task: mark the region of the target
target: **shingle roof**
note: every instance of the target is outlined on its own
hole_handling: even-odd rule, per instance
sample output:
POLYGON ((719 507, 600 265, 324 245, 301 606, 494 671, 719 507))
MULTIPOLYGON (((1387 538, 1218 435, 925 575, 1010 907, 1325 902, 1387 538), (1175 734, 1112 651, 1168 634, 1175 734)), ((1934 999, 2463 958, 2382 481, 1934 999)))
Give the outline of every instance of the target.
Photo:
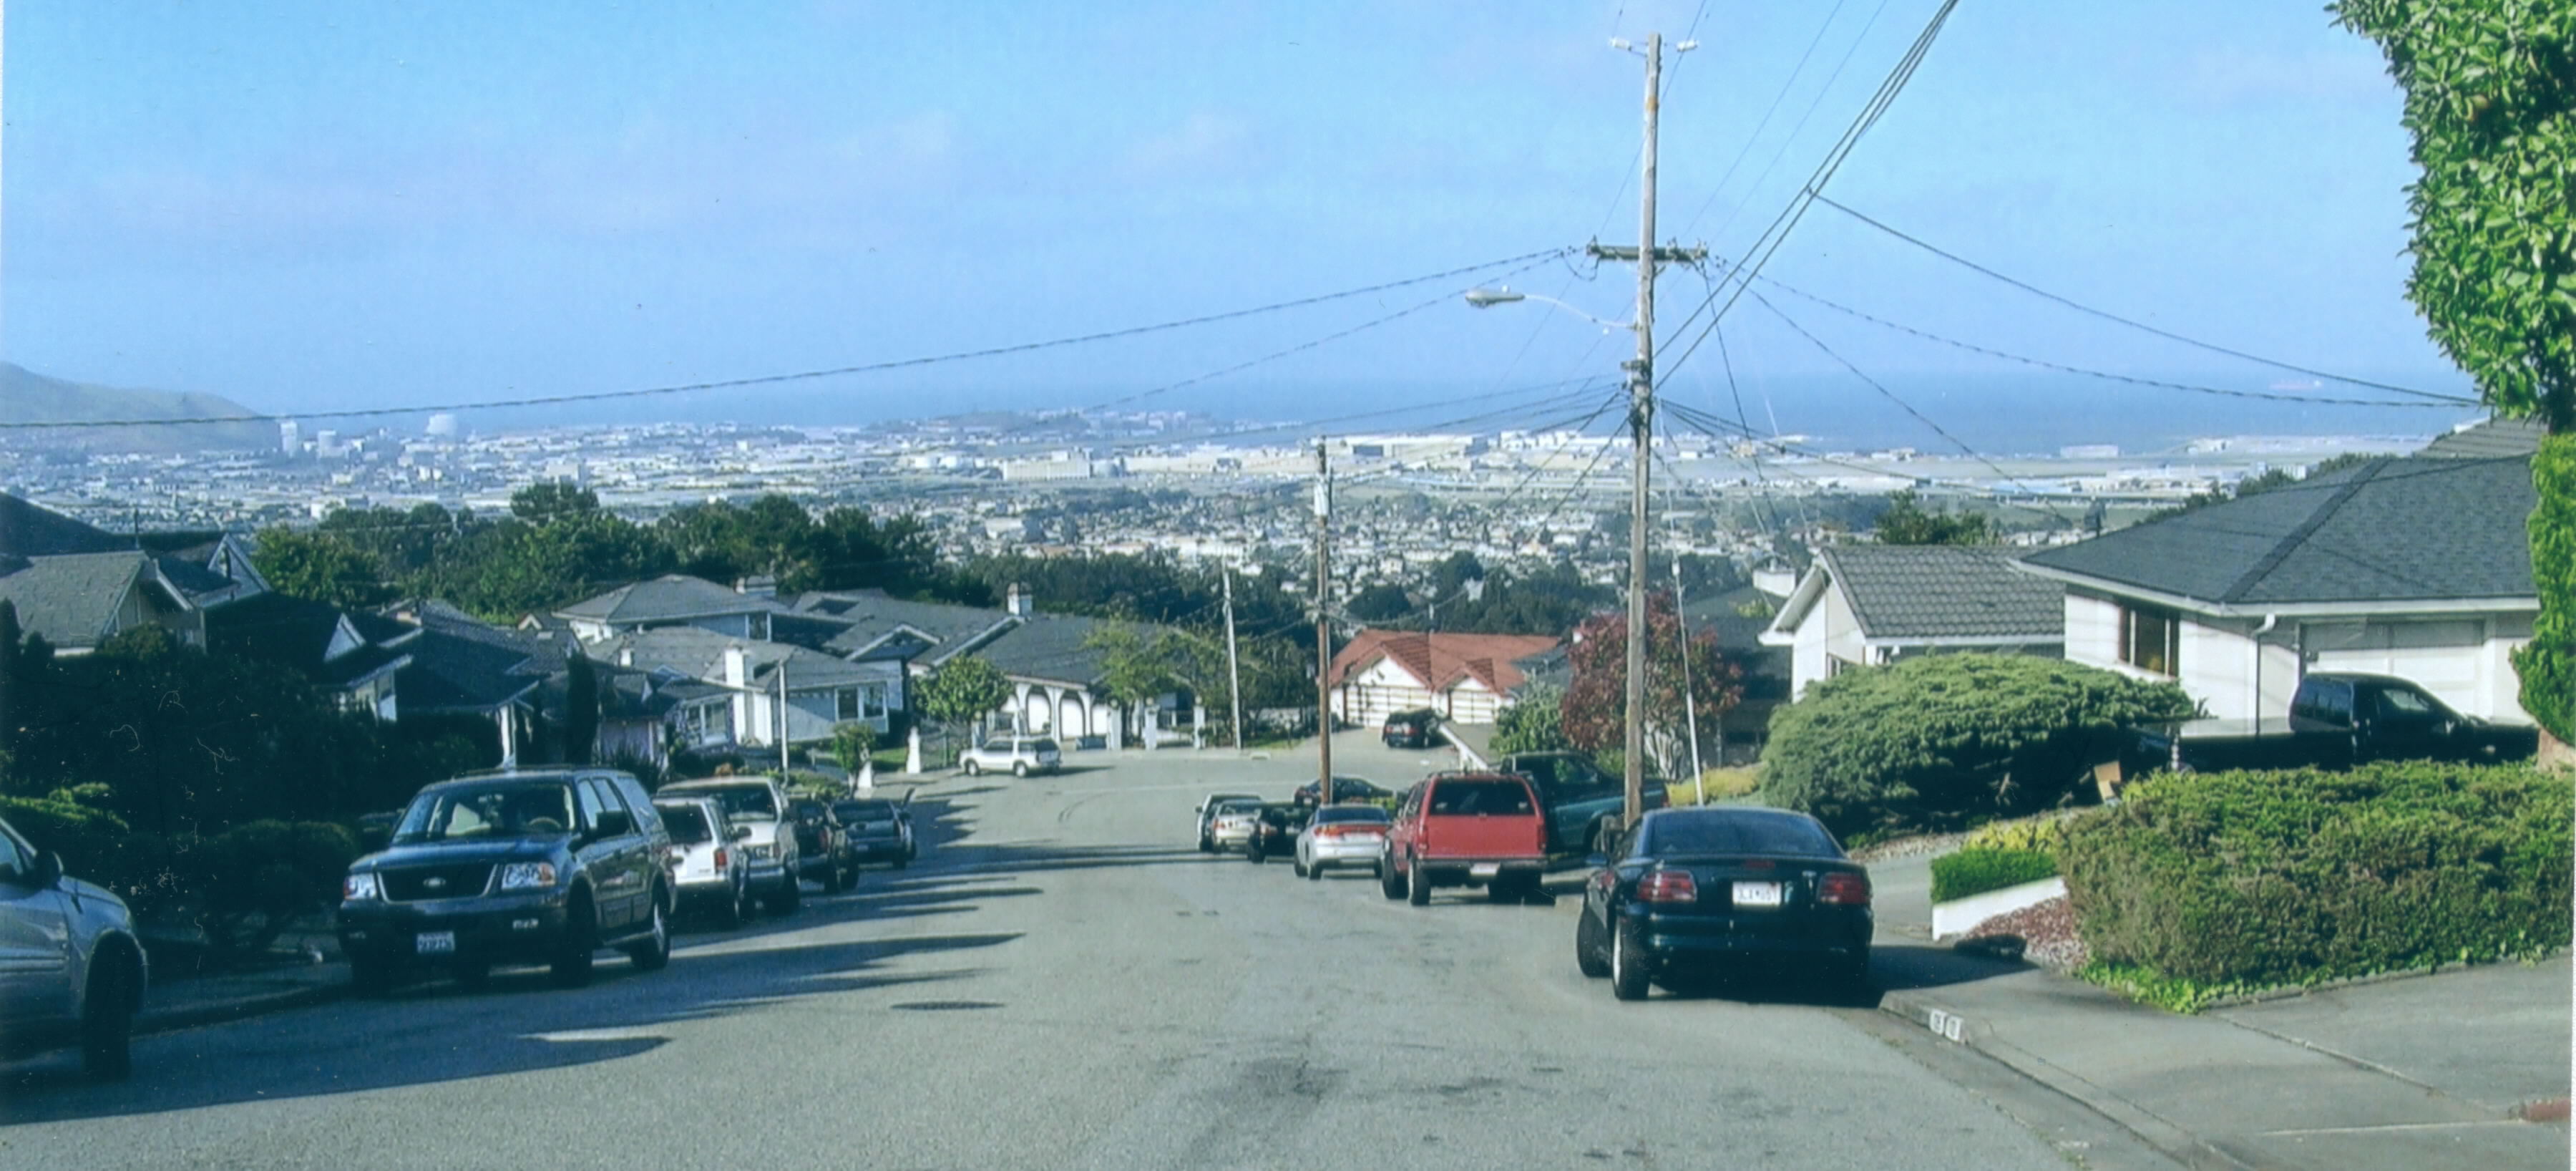
POLYGON ((394 630, 385 620, 368 621, 361 630, 358 615, 346 615, 365 641, 335 657, 327 657, 345 613, 329 604, 270 593, 256 595, 206 612, 207 638, 210 650, 290 667, 327 686, 344 687, 401 662, 406 652, 377 640, 376 635, 399 637, 410 634, 409 628, 394 630))
POLYGON ((2435 438, 2417 454, 2423 456, 2466 458, 2494 458, 2531 455, 2536 453, 2545 429, 2537 419, 2491 418, 2435 438))
POLYGON ((932 662, 943 658, 1011 619, 1007 612, 994 609, 895 599, 875 593, 804 594, 793 605, 799 615, 827 616, 848 625, 822 645, 824 649, 843 654, 854 653, 906 627, 932 639, 932 662))
POLYGON ((94 648, 106 634, 120 604, 138 575, 149 572, 150 555, 129 549, 125 551, 32 557, 20 569, 0 577, 0 599, 13 603, 23 630, 38 634, 59 648, 94 648))
POLYGON ((2014 570, 2012 551, 1992 547, 1843 545, 1821 549, 1818 557, 1853 609, 1865 636, 1875 639, 1975 638, 2048 640, 2063 638, 2064 591, 2056 584, 2014 570))
POLYGON ((1103 651, 1083 645, 1101 623, 1091 618, 1067 615, 1034 615, 973 651, 1008 675, 1091 687, 1101 682, 1107 670, 1103 651))
POLYGON ((720 682, 725 679, 725 652, 739 646, 745 656, 746 686, 755 689, 774 687, 779 663, 786 662, 790 691, 892 679, 900 667, 894 664, 854 663, 790 644, 745 639, 692 627, 669 627, 621 635, 597 644, 590 653, 604 664, 615 664, 645 671, 666 667, 701 681, 720 682))
POLYGON ((478 640, 435 627, 425 627, 417 640, 405 646, 413 661, 396 676, 401 706, 405 712, 460 711, 488 711, 521 696, 538 686, 543 674, 528 672, 529 656, 508 646, 478 640))
POLYGON ((131 538, 117 537, 95 527, 10 494, 0 492, 0 555, 26 558, 119 551, 133 548, 135 543, 131 538))
POLYGON ((1433 691, 1444 689, 1461 678, 1473 678, 1495 694, 1509 693, 1526 678, 1517 661, 1543 654, 1557 646, 1560 640, 1541 636, 1363 630, 1335 656, 1327 680, 1336 687, 1351 673, 1382 655, 1393 659, 1433 691))
POLYGON ((666 621, 725 614, 780 611, 786 609, 773 598, 743 594, 717 583, 686 575, 672 574, 647 581, 634 583, 559 609, 557 615, 619 624, 666 621))
POLYGON ((2536 503, 2528 456, 2489 458, 2419 457, 2380 460, 2031 555, 2029 565, 2216 605, 2247 606, 2535 598, 2525 524, 2536 503))

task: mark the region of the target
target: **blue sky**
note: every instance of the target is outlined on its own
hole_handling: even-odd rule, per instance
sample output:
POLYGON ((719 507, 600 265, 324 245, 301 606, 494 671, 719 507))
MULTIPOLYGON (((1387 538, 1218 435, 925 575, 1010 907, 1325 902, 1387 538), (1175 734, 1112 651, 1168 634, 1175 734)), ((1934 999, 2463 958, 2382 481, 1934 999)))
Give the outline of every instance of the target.
MULTIPOLYGON (((1585 240, 1634 238, 1639 64, 1604 41, 1697 26, 1701 48, 1671 64, 1662 153, 1663 234, 1731 253, 1750 245, 1901 53, 1938 0, 1844 2, 880 4, 127 3, 27 0, 7 5, 0 183, 0 354, 60 378, 215 392, 276 411, 572 393, 830 367, 1119 327, 1352 287, 1585 240)), ((2448 391, 2464 388, 2404 300, 2406 140, 2375 48, 2331 26, 2317 3, 1967 1, 1906 93, 1831 185, 1834 198, 2007 272, 2163 327, 2303 364, 2448 391)), ((1133 341, 629 408, 625 417, 790 414, 809 422, 1095 401, 1171 383, 1352 326, 1442 291, 1430 286, 1133 341)), ((1291 358, 1145 400, 1178 408, 1263 415, 1465 397, 1612 369, 1628 341, 1531 304, 1480 312, 1448 303, 1291 358)), ((1896 321, 2040 358, 2259 389, 2289 377, 2086 321, 1925 257, 1818 208, 1771 264, 1771 276, 1896 321)), ((1777 298, 1772 300, 1889 386, 1974 414, 1979 386, 2027 373, 1777 298)), ((1738 374, 1785 397, 1840 368, 1748 300, 1727 321, 1738 374)), ((1624 319, 1634 278, 1552 265, 1512 281, 1624 319)), ((1669 385, 1704 402, 1720 369, 1704 352, 1669 385)), ((1686 271, 1664 280, 1667 323, 1700 296, 1686 271)), ((2152 406, 2158 393, 2086 384, 2085 391, 2152 406)))

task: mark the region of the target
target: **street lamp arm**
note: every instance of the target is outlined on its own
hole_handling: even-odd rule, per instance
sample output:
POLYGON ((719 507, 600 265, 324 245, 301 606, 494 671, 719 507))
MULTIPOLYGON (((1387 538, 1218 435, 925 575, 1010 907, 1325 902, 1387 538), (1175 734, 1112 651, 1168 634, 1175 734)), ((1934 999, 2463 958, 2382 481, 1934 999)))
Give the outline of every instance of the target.
POLYGON ((1630 330, 1635 329, 1634 322, 1614 322, 1596 316, 1576 306, 1553 297, 1514 290, 1504 286, 1491 289, 1477 288, 1465 293, 1465 298, 1470 305, 1480 309, 1499 304, 1526 300, 1547 304, 1590 321, 1607 329, 1630 330))

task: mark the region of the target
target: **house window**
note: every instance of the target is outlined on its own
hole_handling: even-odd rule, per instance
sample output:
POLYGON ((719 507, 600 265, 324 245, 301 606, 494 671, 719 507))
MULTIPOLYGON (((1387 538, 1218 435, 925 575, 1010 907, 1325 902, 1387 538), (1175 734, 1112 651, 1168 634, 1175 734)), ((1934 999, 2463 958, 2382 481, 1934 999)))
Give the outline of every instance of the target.
POLYGON ((2179 615, 2170 611, 2124 606, 2121 611, 2121 635, 2120 660, 2124 663, 2152 673, 2171 677, 2178 675, 2178 657, 2181 622, 2179 615))
POLYGON ((861 718, 860 691, 856 688, 842 688, 835 692, 836 701, 835 718, 840 721, 851 721, 861 718))

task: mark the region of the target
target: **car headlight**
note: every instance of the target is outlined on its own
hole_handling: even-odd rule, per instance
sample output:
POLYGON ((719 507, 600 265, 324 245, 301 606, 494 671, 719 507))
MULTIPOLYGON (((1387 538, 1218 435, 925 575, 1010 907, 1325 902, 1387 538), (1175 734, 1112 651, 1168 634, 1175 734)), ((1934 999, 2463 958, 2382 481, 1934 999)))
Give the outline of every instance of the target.
POLYGON ((343 890, 343 899, 347 901, 371 900, 381 897, 381 888, 377 874, 373 872, 352 872, 344 877, 343 890))
POLYGON ((549 888, 556 883, 556 871, 550 862, 539 862, 506 863, 500 870, 499 890, 508 890, 549 888))

